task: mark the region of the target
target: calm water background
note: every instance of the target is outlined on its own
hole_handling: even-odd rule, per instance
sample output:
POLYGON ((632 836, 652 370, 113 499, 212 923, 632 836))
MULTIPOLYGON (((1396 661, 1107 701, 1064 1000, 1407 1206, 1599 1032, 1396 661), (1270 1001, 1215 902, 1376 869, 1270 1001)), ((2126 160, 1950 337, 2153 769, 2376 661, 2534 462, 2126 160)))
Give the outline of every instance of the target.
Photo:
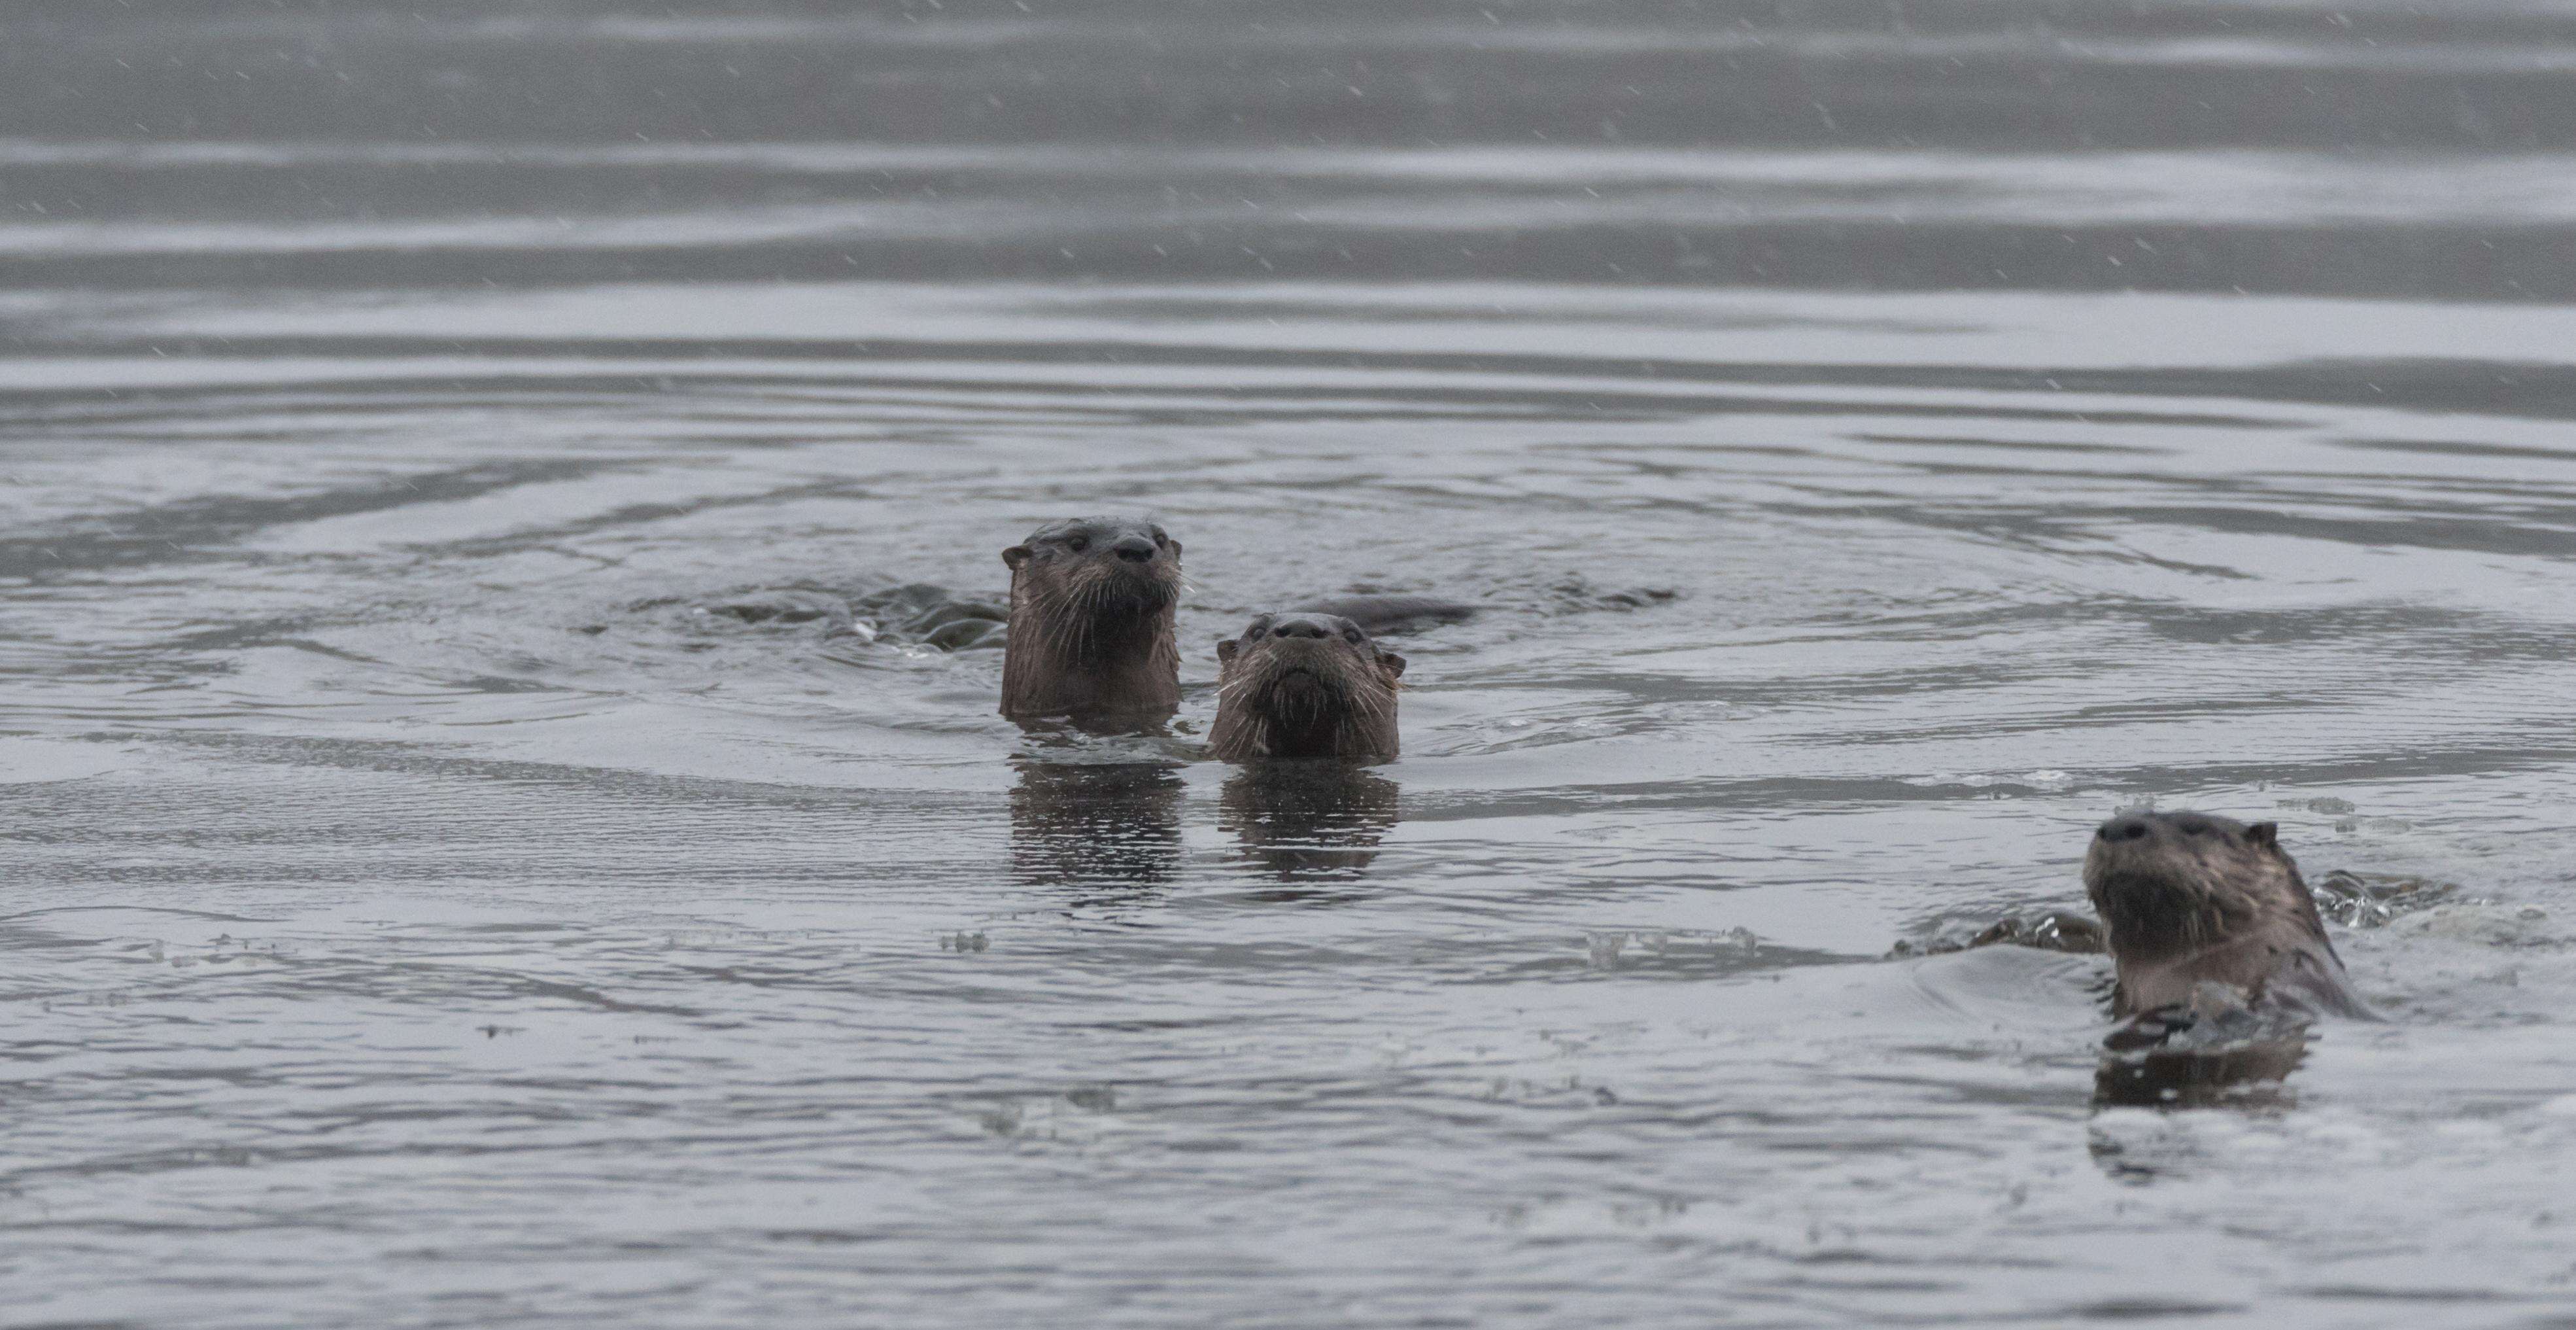
POLYGON ((1812 1325, 1998 1321, 2451 1326, 2576 1324, 2576 430, 2576 8, 2530 3, 1150 3, 210 4, 24 0, 0 18, 0 1324, 174 1326, 1812 1325), (2389 1026, 2329 1028, 2281 1093, 2185 1113, 2093 1105, 2103 962, 2011 948, 1887 961, 1889 947, 2080 899, 2075 866, 2094 821, 2137 800, 2276 819, 2303 864, 2452 883, 2452 904, 2338 940, 2389 1026), (1188 543, 1184 734, 1065 746, 994 717, 999 657, 693 612, 764 588, 1001 587, 999 550, 1043 518, 1150 509, 1188 543), (1435 589, 1488 603, 1478 621, 1410 635, 1403 762, 1293 798, 1196 758, 1217 636, 1276 599, 1341 588, 1435 589))

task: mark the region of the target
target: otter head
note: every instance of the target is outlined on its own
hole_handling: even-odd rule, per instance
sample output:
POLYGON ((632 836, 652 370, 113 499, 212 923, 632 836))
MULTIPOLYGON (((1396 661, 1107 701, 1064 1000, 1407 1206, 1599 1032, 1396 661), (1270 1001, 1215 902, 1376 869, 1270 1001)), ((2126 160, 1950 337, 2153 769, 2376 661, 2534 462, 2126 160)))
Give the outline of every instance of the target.
POLYGON ((1181 545, 1156 524, 1142 518, 1094 517, 1052 522, 1001 554, 1012 575, 1010 625, 1005 651, 1002 713, 1017 717, 1145 713, 1169 714, 1178 704, 1178 651, 1172 631, 1181 584, 1181 545))
POLYGON ((2089 897, 2099 913, 2117 970, 2114 1010, 2132 1015, 2197 1004, 2206 985, 2213 981, 2267 1007, 2373 1018, 2370 1008, 2353 991, 2295 862, 2278 843, 2275 823, 2248 824, 2209 814, 2133 812, 2116 816, 2097 828, 2082 873, 2089 897))
POLYGON ((1211 750, 1222 760, 1241 761, 1264 757, 1386 760, 1398 755, 1397 692, 1406 663, 1401 656, 1378 649, 1363 629, 1350 619, 1319 613, 1276 613, 1257 616, 1237 638, 1219 641, 1219 707, 1210 735, 1211 750))
POLYGON ((1156 523, 1140 518, 1092 517, 1057 521, 1035 530, 1023 543, 1004 550, 1001 557, 1011 572, 1015 608, 1023 597, 1075 612, 1079 618, 1093 620, 1142 619, 1176 605, 1181 584, 1181 546, 1156 523))
POLYGON ((2313 909, 2293 861, 2278 844, 2275 823, 2244 824, 2228 818, 2194 812, 2132 812, 2113 817, 2097 828, 2082 872, 2087 891, 2105 926, 2109 951, 2122 963, 2153 962, 2189 954, 2225 942, 2266 920, 2313 909))

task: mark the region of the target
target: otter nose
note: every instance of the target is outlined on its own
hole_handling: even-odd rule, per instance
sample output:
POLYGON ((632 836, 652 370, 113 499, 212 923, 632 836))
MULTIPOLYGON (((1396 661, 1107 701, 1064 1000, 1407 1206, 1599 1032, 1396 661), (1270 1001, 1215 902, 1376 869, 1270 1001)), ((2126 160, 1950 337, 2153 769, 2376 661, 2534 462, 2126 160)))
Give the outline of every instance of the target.
POLYGON ((2112 819, 2102 824, 2096 833, 2099 839, 2115 842, 2142 839, 2149 833, 2146 819, 2139 817, 2122 817, 2112 819))
POLYGON ((1149 538, 1136 535, 1129 535, 1119 540, 1111 547, 1120 559, 1133 562, 1143 562, 1151 560, 1156 552, 1156 546, 1149 538))
POLYGON ((1286 638, 1322 639, 1332 635, 1325 624, 1309 620, 1292 620, 1278 623, 1273 631, 1276 636, 1286 638))

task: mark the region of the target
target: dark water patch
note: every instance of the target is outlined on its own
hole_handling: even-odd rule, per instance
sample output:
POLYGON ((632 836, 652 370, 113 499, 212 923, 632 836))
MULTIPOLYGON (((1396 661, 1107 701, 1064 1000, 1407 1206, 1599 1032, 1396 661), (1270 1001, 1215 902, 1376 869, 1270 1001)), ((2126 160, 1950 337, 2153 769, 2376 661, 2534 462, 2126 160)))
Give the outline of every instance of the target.
POLYGON ((415 473, 378 482, 311 493, 273 496, 235 495, 195 498, 112 514, 48 531, 0 537, 0 576, 38 582, 116 569, 204 560, 219 556, 221 547, 275 526, 398 509, 422 503, 458 500, 527 485, 590 476, 618 464, 609 459, 540 459, 489 463, 447 471, 415 473))
POLYGON ((2030 441, 1980 438, 1975 436, 1917 436, 1864 432, 1850 436, 1860 441, 1897 446, 1958 447, 2025 453, 2048 454, 2059 453, 2090 456, 2109 455, 2153 455, 2155 450, 2142 447, 2095 443, 2030 441))
MULTIPOLYGON (((1139 386, 1146 403, 1092 411, 1137 422, 1184 424, 1251 418, 1316 421, 1372 417, 1345 409, 1318 410, 1307 403, 1374 403, 1381 420, 1388 409, 1431 407, 1426 416, 1465 420, 1645 421, 1685 416, 1742 415, 2073 423, 2098 426, 2157 425, 2285 429, 2293 423, 2225 411, 1954 403, 1930 399, 1903 401, 1820 401, 1797 397, 1582 385, 1500 388, 1458 383, 1418 387, 1363 381, 1310 386, 1230 385, 1211 393, 1204 385, 1139 386), (1150 397, 1175 390, 1205 398, 1185 408, 1157 407, 1150 397)), ((683 386, 694 392, 723 391, 749 396, 810 387, 814 379, 799 374, 697 373, 681 361, 629 379, 576 373, 502 379, 465 375, 444 364, 404 375, 403 391, 414 391, 426 380, 486 391, 532 380, 553 391, 577 384, 654 396, 683 386)), ((2040 376, 2017 376, 2010 385, 1981 383, 1976 373, 1938 376, 1949 382, 1923 383, 1929 374, 1877 370, 1842 375, 1807 367, 1795 375, 1741 374, 1743 382, 1888 386, 2009 387, 2017 391, 2123 391, 2099 382, 2049 384, 2040 376)), ((1220 351, 1174 355, 1157 350, 1128 353, 1085 352, 1074 364, 1224 366, 1315 359, 1293 352, 1280 356, 1220 351)), ((1553 365, 1545 372, 1505 357, 1439 357, 1448 363, 1426 367, 1473 375, 1568 372, 1617 384, 1624 365, 1553 365)), ((878 356, 882 342, 857 349, 837 380, 883 390, 964 393, 958 379, 879 375, 857 368, 878 356)), ((972 391, 1054 395, 1074 391, 1059 379, 977 380, 972 391)), ((935 358, 1012 360, 1014 353, 944 346, 935 358)), ((1358 366, 1353 356, 1336 356, 1337 368, 1415 368, 1406 356, 1358 366)), ((5 395, 62 404, 100 395, 38 391, 5 395)), ((792 436, 743 442, 785 448, 824 439, 792 436)), ((2144 374, 2125 390, 2151 394, 2167 386, 2144 374)), ((332 394, 368 392, 367 386, 333 381, 332 394)), ((225 389, 183 390, 221 400, 225 389)), ((1667 379, 1677 377, 1650 365, 1648 377, 1667 379)), ((1720 371, 1703 378, 1738 377, 1720 371)))
MULTIPOLYGON (((550 547, 600 533, 676 522, 727 509, 754 507, 780 507, 813 500, 867 495, 872 487, 867 477, 797 483, 752 493, 704 495, 676 502, 626 504, 576 518, 526 527, 511 533, 421 544, 455 557, 486 558, 550 547)), ((776 446, 793 447, 793 440, 778 440, 776 446)))
POLYGON ((2142 505, 2124 510, 2127 520, 2195 528, 2215 533, 2292 536, 2365 549, 2395 547, 2557 557, 2569 551, 2569 531, 2576 531, 2576 506, 2555 510, 2528 505, 2506 522, 2462 512, 2454 516, 2419 516, 2386 519, 2310 516, 2246 506, 2225 508, 2142 505))
POLYGON ((2361 451, 2384 452, 2442 457, 2519 459, 2555 461, 2576 461, 2576 448, 2555 448, 2543 446, 2523 446, 2439 440, 2355 439, 2340 441, 2339 446, 2361 451))
MULTIPOLYGON (((957 391, 959 379, 883 374, 865 366, 925 361, 971 364, 1396 371, 1601 381, 1605 387, 1563 386, 1543 395, 1462 383, 1429 389, 1354 381, 1326 386, 1223 385, 1222 396, 1247 402, 1326 395, 1379 403, 1413 400, 1562 407, 1575 398, 1600 409, 1704 412, 1725 409, 1867 412, 1873 403, 1638 392, 1636 380, 1681 385, 1888 387, 2220 402, 2233 401, 2440 411, 2551 420, 2576 418, 2576 370, 2546 362, 2427 357, 2293 361, 2243 368, 2011 368, 1965 364, 1871 364, 1711 362, 1670 358, 1518 352, 1329 351, 1088 338, 1074 342, 930 341, 893 336, 840 340, 807 339, 425 338, 355 335, 314 338, 228 337, 219 343, 179 334, 149 342, 75 337, 28 349, 52 356, 181 354, 229 359, 365 356, 324 381, 330 395, 364 403, 379 393, 414 399, 427 381, 452 391, 563 394, 567 405, 687 387, 794 390, 848 383, 880 391, 957 391), (656 361, 652 371, 622 377, 543 363, 569 353, 581 358, 656 361), (792 364, 811 360, 847 367, 823 379, 742 370, 746 361, 792 364), (503 379, 473 366, 513 360, 545 367, 503 379), (407 359, 423 362, 413 373, 383 377, 407 359), (722 368, 690 366, 695 359, 730 362, 722 368)), ((2027 406, 1960 407, 1927 402, 1887 403, 1889 415, 1989 414, 2001 419, 2283 428, 2288 422, 2222 410, 2143 411, 2126 405, 2051 410, 2027 406)), ((267 403, 276 397, 273 385, 206 385, 102 391, 15 387, 5 395, 23 408, 149 401, 267 403)), ((1053 378, 978 376, 977 392, 1059 394, 1068 386, 1053 378)))
POLYGON ((101 17, 92 9, 24 17, 6 63, 19 132, 52 136, 194 135, 293 140, 326 123, 341 132, 414 139, 540 136, 673 139, 817 135, 926 141, 1045 142, 1074 136, 1140 142, 1519 140, 1656 142, 2106 144, 2400 144, 2450 150, 2567 141, 2576 128, 2558 88, 2564 23, 2526 5, 2473 5, 2437 11, 2226 5, 2072 11, 2043 3, 1970 5, 1940 15, 1853 5, 1785 13, 1765 5, 1309 5, 1289 14, 1234 3, 1184 11, 1128 0, 1024 12, 1011 5, 873 6, 856 12, 645 15, 606 5, 568 5, 510 18, 425 8, 419 20, 371 10, 238 17, 214 12, 101 17), (586 77, 561 76, 576 52, 586 77))
POLYGON ((2576 230, 2506 225, 2418 226, 2359 233, 2318 228, 2242 227, 2203 232, 2172 225, 1709 224, 1676 219, 1623 225, 1513 225, 1510 230, 1200 227, 1167 238, 1150 218, 1084 228, 1029 219, 1016 227, 1030 238, 942 238, 939 220, 924 217, 919 238, 877 239, 867 218, 817 227, 815 240, 590 245, 549 253, 521 235, 442 245, 390 234, 371 245, 273 240, 259 253, 197 252, 183 240, 112 254, 0 252, 0 284, 126 290, 200 285, 468 289, 488 279, 526 288, 644 281, 836 281, 862 271, 929 281, 1323 282, 1525 280, 1630 287, 1915 291, 2254 292, 2384 299, 2469 299, 2514 303, 2567 303, 2576 292, 2576 230))
MULTIPOLYGON (((2215 534, 2289 537, 2354 549, 2401 548, 2555 557, 2568 548, 2567 530, 2576 528, 2576 507, 2540 506, 2518 492, 2511 500, 2513 513, 2480 515, 2472 503, 2444 503, 2442 512, 2418 501, 2402 503, 2411 511, 2397 517, 2288 512, 2287 506, 2314 497, 2282 489, 2268 496, 2254 483, 2239 480, 2174 482, 2170 477, 2156 477, 2158 488, 2225 492, 2242 497, 2241 505, 2191 505, 2107 496, 2089 511, 2059 505, 2038 511, 1923 504, 1858 495, 1839 503, 1800 502, 1778 506, 1782 512, 1803 515, 1857 517, 1972 533, 1983 539, 2079 554, 2087 544, 2104 539, 2101 526, 2164 527, 2215 534)), ((2167 560, 2162 565, 2222 577, 2242 576, 2245 570, 2167 560)), ((2401 505, 2363 505, 2347 496, 2336 506, 2360 510, 2401 505)), ((1986 467, 1981 474, 2024 475, 2028 473, 1986 467)), ((2134 558, 2126 552, 2098 551, 2108 558, 2134 558)))
MULTIPOLYGON (((491 789, 552 783, 618 798, 660 799, 675 807, 701 807, 735 801, 865 817, 867 809, 906 804, 926 811, 955 803, 961 796, 926 790, 826 790, 807 785, 652 774, 540 762, 495 761, 446 746, 402 742, 283 737, 170 729, 141 735, 112 733, 95 736, 102 742, 165 744, 176 753, 195 753, 219 760, 270 763, 283 767, 433 777, 449 772, 491 789)), ((47 786, 0 786, 0 798, 42 800, 47 786)))
POLYGON ((2562 637, 2557 625, 2539 624, 2485 612, 2430 605, 2382 604, 2226 612, 2200 607, 2140 605, 2110 614, 2133 617, 2161 637, 2209 645, 2333 645, 2349 648, 2376 641, 2383 650, 2456 655, 2463 665, 2505 659, 2560 659, 2576 642, 2562 637))

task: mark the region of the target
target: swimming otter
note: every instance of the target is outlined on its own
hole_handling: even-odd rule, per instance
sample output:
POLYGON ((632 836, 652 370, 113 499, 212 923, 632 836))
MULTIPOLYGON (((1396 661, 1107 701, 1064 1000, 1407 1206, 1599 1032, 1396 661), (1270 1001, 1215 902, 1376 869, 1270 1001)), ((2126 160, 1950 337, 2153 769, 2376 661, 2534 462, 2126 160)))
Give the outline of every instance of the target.
POLYGON ((1139 518, 1091 517, 1049 523, 1001 555, 1012 576, 1000 713, 1017 719, 1068 715, 1077 719, 1166 718, 1179 706, 1178 653, 1173 624, 1181 585, 1181 544, 1154 523, 1139 518))
POLYGON ((1219 641, 1219 705, 1210 733, 1210 752, 1221 761, 1248 761, 1258 758, 1338 758, 1368 761, 1387 761, 1398 755, 1397 688, 1406 663, 1401 656, 1377 649, 1361 625, 1348 618, 1327 614, 1293 612, 1257 616, 1238 638, 1219 641))
POLYGON ((2088 894, 2102 920, 2117 972, 2115 1014, 2129 1016, 2192 1003, 2199 984, 2214 980, 2241 990, 2249 1001, 2268 1001, 2319 1013, 2371 1018, 2375 1015, 2353 992, 2295 862, 2277 845, 2277 827, 2193 812, 2142 812, 2117 815, 2098 828, 2082 873, 2088 894))

